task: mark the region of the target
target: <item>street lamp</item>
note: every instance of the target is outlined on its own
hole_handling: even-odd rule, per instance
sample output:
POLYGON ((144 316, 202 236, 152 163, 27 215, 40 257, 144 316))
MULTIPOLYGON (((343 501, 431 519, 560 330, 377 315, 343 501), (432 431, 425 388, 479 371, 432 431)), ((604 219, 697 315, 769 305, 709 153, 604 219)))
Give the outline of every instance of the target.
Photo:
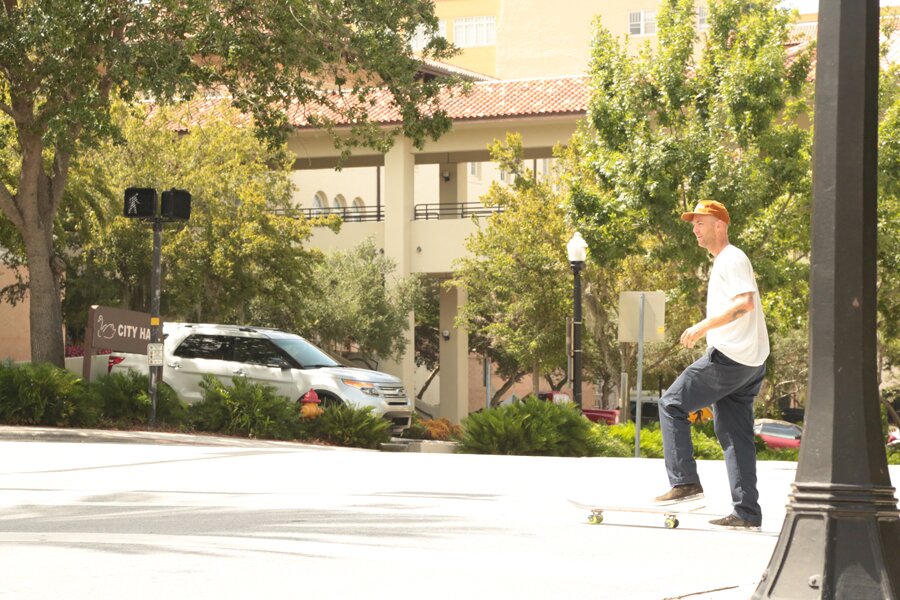
POLYGON ((782 531, 768 567, 753 599, 806 598, 821 600, 900 600, 900 516, 885 458, 878 405, 876 347, 877 167, 879 4, 877 0, 830 0, 820 3, 816 78, 810 294, 810 370, 805 432, 792 491, 782 531))
POLYGON ((574 309, 572 342, 573 346, 573 401, 579 409, 583 408, 582 403, 581 375, 582 367, 581 331, 582 321, 581 285, 580 272, 584 267, 587 253, 587 244, 579 232, 575 232, 567 244, 567 255, 574 275, 573 298, 574 309))

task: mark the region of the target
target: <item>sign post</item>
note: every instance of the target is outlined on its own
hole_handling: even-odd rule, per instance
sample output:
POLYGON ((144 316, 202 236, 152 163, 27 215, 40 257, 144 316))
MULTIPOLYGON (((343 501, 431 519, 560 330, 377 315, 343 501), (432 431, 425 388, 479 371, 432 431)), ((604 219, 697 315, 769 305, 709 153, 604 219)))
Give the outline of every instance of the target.
POLYGON ((85 381, 90 381, 91 375, 91 361, 96 349, 104 349, 139 354, 148 354, 148 344, 151 340, 151 316, 145 313, 94 305, 89 310, 85 338, 84 358, 82 375, 85 381))
POLYGON ((151 221, 153 228, 153 247, 151 281, 151 305, 149 343, 140 354, 148 354, 149 378, 149 393, 151 400, 150 424, 155 425, 156 417, 158 384, 162 377, 162 354, 163 344, 160 314, 161 284, 161 244, 163 223, 169 221, 185 221, 189 219, 191 208, 191 195, 186 191, 173 188, 162 193, 162 201, 157 215, 157 191, 152 188, 133 188, 125 189, 124 216, 151 221))
MULTIPOLYGON (((619 320, 618 341, 624 342, 638 343, 637 374, 637 391, 635 415, 635 457, 640 457, 640 436, 642 413, 642 398, 643 353, 645 341, 654 342, 664 341, 665 327, 664 321, 665 303, 665 296, 663 292, 621 292, 619 302, 619 320)), ((627 398, 627 393, 622 396, 627 398)))

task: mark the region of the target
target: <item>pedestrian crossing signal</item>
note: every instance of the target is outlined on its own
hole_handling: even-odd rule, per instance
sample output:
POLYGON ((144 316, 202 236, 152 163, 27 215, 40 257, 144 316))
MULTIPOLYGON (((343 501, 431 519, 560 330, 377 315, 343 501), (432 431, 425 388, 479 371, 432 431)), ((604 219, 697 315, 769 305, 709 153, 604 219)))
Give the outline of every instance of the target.
POLYGON ((173 189, 162 192, 161 197, 161 216, 168 219, 181 220, 188 220, 190 216, 191 206, 191 196, 189 192, 173 188, 173 189))
POLYGON ((157 191, 152 188, 126 188, 124 198, 124 216, 131 218, 152 218, 156 216, 157 202, 157 191))

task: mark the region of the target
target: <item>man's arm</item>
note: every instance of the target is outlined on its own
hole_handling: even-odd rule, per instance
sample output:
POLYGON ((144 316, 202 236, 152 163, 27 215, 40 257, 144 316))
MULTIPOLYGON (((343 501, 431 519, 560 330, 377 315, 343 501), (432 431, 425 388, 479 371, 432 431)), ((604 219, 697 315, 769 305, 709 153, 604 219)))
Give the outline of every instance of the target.
POLYGON ((747 292, 734 297, 726 309, 721 313, 707 318, 685 330, 681 336, 680 340, 683 345, 688 348, 692 348, 699 339, 706 335, 709 330, 717 328, 737 320, 754 309, 755 305, 754 298, 754 292, 747 292))

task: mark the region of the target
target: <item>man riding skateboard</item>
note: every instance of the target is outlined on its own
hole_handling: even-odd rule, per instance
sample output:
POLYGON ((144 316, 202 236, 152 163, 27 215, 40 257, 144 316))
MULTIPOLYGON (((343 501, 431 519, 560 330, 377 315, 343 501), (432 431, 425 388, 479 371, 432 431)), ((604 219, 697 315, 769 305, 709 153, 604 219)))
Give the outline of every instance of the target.
POLYGON ((704 200, 697 204, 694 210, 680 215, 683 220, 691 223, 699 245, 715 257, 710 274, 705 318, 684 331, 680 337, 681 344, 690 349, 705 335, 708 348, 704 355, 684 370, 659 401, 659 414, 666 469, 672 490, 654 499, 661 506, 703 497, 692 446, 690 415, 705 407, 711 407, 717 437, 722 447, 732 496, 733 513, 709 523, 731 529, 758 530, 763 519, 758 501, 753 403, 764 378, 766 360, 769 354, 769 341, 754 271, 746 254, 729 243, 728 232, 730 217, 724 205, 716 201, 704 200))

